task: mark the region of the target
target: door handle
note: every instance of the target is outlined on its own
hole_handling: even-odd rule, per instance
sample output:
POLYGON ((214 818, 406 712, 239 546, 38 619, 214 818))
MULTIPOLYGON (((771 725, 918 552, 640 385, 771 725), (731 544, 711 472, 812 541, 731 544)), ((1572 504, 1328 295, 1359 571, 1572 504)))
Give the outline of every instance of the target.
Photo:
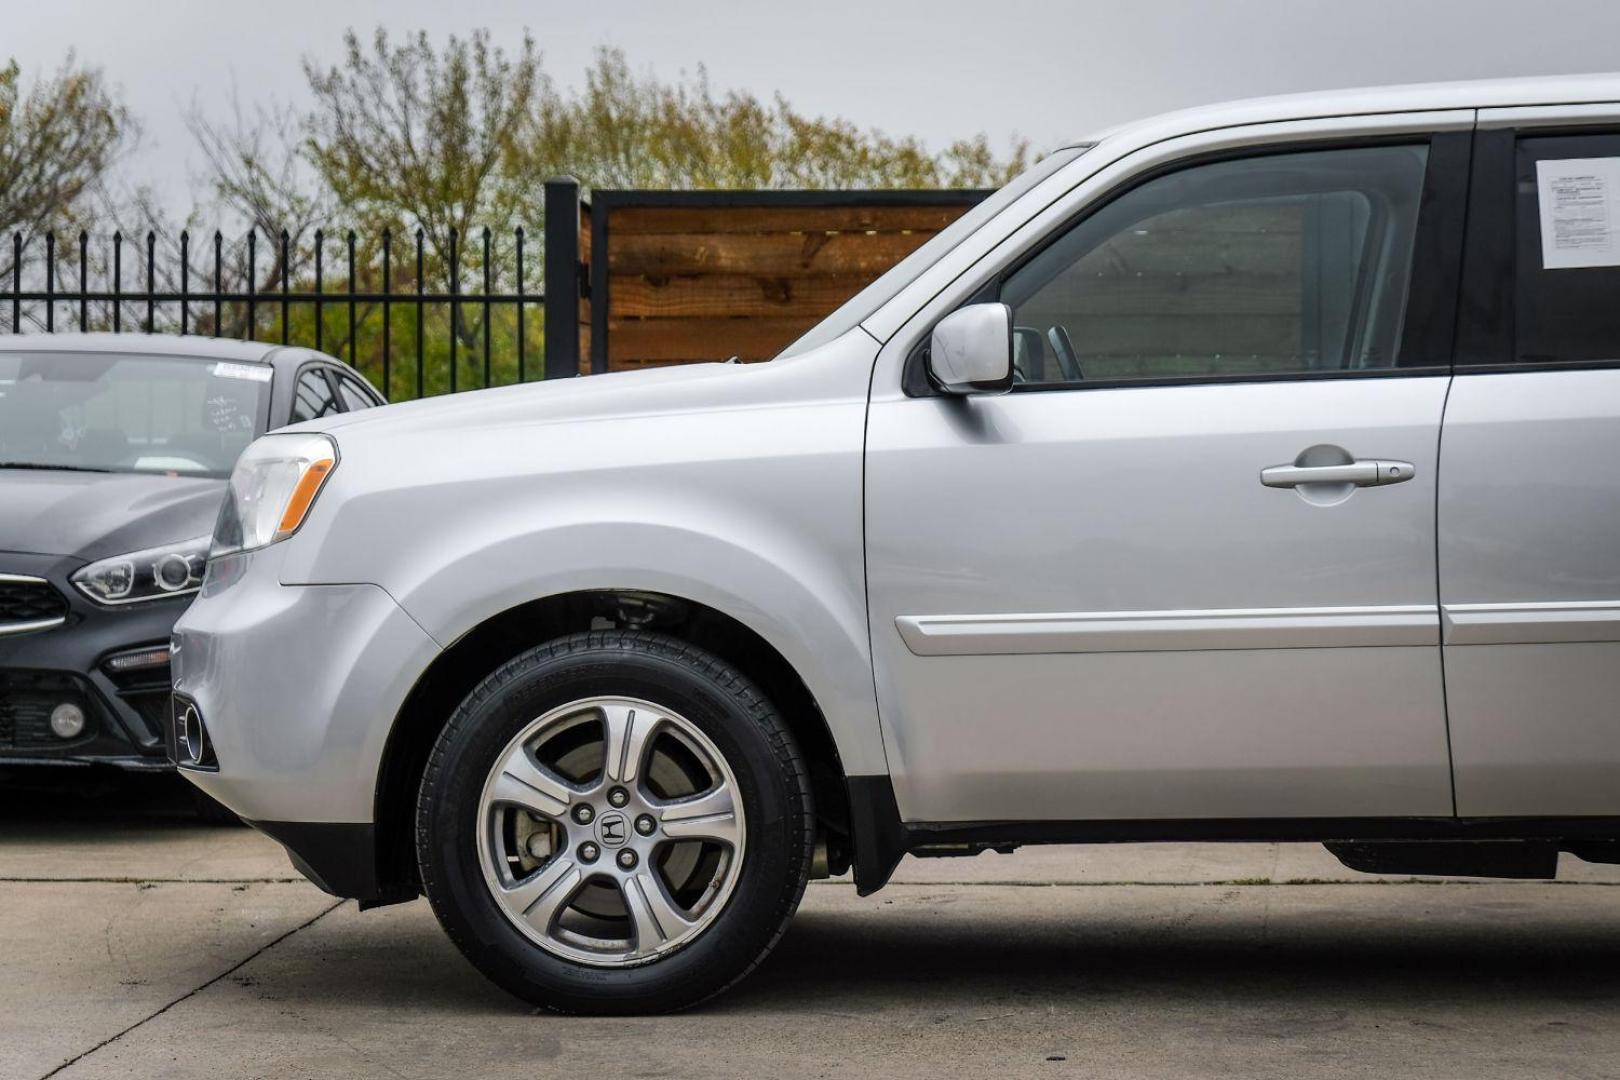
POLYGON ((1383 459, 1362 459, 1342 464, 1315 466, 1302 466, 1293 464, 1277 465, 1263 469, 1259 477, 1263 485, 1276 488, 1293 488, 1309 484, 1348 484, 1360 487, 1379 486, 1402 483, 1415 477, 1415 466, 1409 462, 1383 459))

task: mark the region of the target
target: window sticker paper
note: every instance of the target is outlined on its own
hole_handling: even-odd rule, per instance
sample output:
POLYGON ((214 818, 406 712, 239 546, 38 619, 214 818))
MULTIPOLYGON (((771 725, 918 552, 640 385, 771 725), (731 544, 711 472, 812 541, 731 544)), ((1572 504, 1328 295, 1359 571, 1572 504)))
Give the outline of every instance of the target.
POLYGON ((1620 196, 1620 157, 1537 161, 1536 167, 1543 268, 1548 270, 1620 266, 1620 235, 1615 218, 1615 199, 1620 196))
POLYGON ((221 361, 213 364, 212 373, 214 377, 260 382, 269 382, 273 375, 273 370, 267 366, 234 363, 221 361))

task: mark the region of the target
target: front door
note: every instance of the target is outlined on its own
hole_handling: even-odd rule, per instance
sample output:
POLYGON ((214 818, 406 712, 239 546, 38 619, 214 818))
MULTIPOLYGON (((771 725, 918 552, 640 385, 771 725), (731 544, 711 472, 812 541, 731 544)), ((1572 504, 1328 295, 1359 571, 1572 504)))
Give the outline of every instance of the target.
POLYGON ((986 293, 1014 308, 1017 384, 1008 396, 959 398, 874 392, 868 435, 867 510, 871 626, 887 750, 902 814, 908 822, 1451 815, 1453 809, 1438 637, 1434 518, 1437 444, 1448 381, 1450 294, 1436 283, 1455 274, 1455 194, 1468 136, 1443 134, 1432 141, 1259 154, 1190 165, 1146 180, 1109 200, 1000 275, 986 293))

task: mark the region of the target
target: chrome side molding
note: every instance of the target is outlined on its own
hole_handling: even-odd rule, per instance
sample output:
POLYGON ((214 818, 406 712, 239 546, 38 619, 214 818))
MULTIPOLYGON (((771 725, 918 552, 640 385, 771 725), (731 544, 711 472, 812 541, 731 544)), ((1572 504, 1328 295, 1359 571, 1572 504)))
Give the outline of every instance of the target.
POLYGON ((1424 604, 1364 607, 1278 608, 901 616, 895 619, 898 631, 914 656, 1222 650, 1434 645, 1439 644, 1439 609, 1424 604))

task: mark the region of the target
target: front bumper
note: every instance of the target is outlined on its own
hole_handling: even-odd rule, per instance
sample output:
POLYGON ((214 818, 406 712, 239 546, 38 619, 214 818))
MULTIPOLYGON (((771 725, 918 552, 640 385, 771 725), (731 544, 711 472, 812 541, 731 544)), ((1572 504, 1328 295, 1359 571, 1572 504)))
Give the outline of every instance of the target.
POLYGON ((357 878, 341 868, 343 858, 330 859, 312 837, 343 837, 342 849, 363 834, 369 844, 379 769, 393 721, 415 683, 440 648, 380 587, 368 584, 282 585, 278 577, 285 545, 275 545, 250 555, 226 557, 212 566, 202 594, 174 628, 174 693, 198 709, 213 758, 207 770, 181 765, 181 773, 212 797, 294 850, 294 861, 324 888, 352 890, 364 884, 371 862, 357 878))
POLYGON ((68 603, 66 622, 56 628, 0 636, 0 765, 113 766, 128 770, 166 770, 171 766, 164 751, 170 671, 166 664, 118 673, 106 665, 112 655, 166 645, 175 621, 190 602, 189 596, 107 609, 92 603, 73 586, 68 577, 84 563, 68 557, 0 552, 0 572, 45 578, 68 603), (57 703, 74 703, 84 711, 87 722, 83 734, 62 741, 50 732, 46 718, 57 703))

